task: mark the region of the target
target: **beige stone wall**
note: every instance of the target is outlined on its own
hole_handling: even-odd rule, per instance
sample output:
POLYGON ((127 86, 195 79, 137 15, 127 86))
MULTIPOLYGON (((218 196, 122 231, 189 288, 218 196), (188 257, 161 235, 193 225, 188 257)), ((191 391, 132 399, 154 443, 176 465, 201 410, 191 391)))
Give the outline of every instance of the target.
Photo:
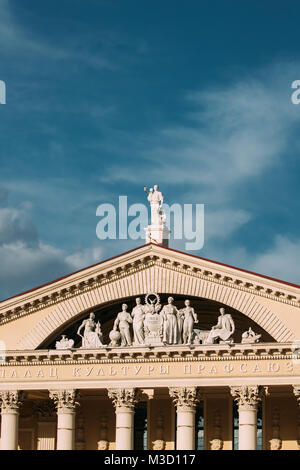
POLYGON ((231 408, 232 404, 232 399, 228 396, 223 396, 217 393, 212 396, 205 399, 204 415, 205 417, 205 428, 204 432, 205 438, 205 449, 207 450, 211 449, 210 441, 216 437, 215 433, 214 418, 216 411, 218 411, 220 416, 220 420, 221 428, 220 437, 223 442, 223 450, 232 450, 232 412, 231 408))
POLYGON ((265 403, 265 449, 270 449, 270 441, 274 435, 273 424, 273 415, 275 410, 278 409, 280 426, 279 434, 282 441, 282 450, 298 450, 297 442, 297 438, 299 434, 299 406, 291 391, 290 397, 283 394, 278 394, 274 393, 274 396, 270 396, 266 398, 265 403))

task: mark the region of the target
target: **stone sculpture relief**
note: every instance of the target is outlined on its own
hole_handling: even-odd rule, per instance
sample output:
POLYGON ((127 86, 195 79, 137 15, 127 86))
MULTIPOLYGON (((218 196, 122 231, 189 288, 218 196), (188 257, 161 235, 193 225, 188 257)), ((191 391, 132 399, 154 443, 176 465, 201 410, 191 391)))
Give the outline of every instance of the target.
POLYGON ((164 439, 164 418, 162 412, 162 410, 159 410, 158 412, 156 430, 156 438, 153 442, 153 450, 157 450, 160 451, 165 449, 166 443, 164 439))
POLYGON ((223 306, 220 310, 220 316, 218 317, 218 321, 217 325, 213 326, 207 338, 206 343, 209 344, 213 344, 216 339, 220 339, 222 343, 223 342, 233 342, 233 335, 235 330, 235 326, 232 318, 230 314, 226 314, 223 306))
POLYGON ((95 319, 95 315, 92 311, 89 316, 89 318, 84 320, 78 329, 77 333, 82 339, 82 348, 95 349, 104 346, 102 342, 102 334, 99 320, 96 324, 95 319), (83 335, 80 333, 84 329, 83 335))
POLYGON ((279 410, 277 407, 273 409, 272 416, 272 437, 270 441, 270 449, 273 450, 280 450, 281 448, 282 442, 280 436, 280 415, 279 410))
MULTIPOLYGON (((224 307, 220 308, 220 313, 217 323, 209 330, 195 328, 195 324, 198 324, 198 317, 188 298, 184 302, 184 308, 178 309, 174 303, 174 298, 170 296, 165 305, 161 305, 159 295, 155 293, 150 293, 145 296, 144 304, 139 296, 135 299, 136 304, 130 314, 127 304, 122 304, 122 309, 117 315, 112 329, 109 333, 109 347, 125 347, 132 346, 137 347, 179 345, 209 345, 217 342, 230 344, 234 342, 235 325, 232 316, 226 312, 224 307)), ((100 322, 95 322, 95 315, 93 311, 79 326, 77 333, 82 339, 82 348, 93 349, 107 347, 103 342, 100 322)), ((258 343, 262 335, 255 333, 250 326, 242 335, 241 343, 258 343)), ((74 347, 74 340, 62 335, 61 339, 56 342, 56 349, 70 349, 74 347)))
POLYGON ((62 337, 60 341, 56 341, 56 349, 62 349, 60 350, 69 349, 73 348, 74 344, 74 340, 73 339, 69 339, 65 336, 67 335, 62 335, 62 337))
POLYGON ((106 414, 105 414, 101 416, 100 425, 100 439, 98 442, 98 450, 108 450, 109 445, 108 436, 107 437, 108 431, 108 418, 106 414))
POLYGON ((144 191, 148 194, 147 198, 150 204, 151 210, 151 225, 154 226, 159 226, 165 224, 166 219, 165 214, 163 210, 163 196, 159 189, 158 185, 154 185, 154 188, 150 188, 149 192, 147 188, 148 187, 144 187, 144 191))
POLYGON ((242 334, 242 343, 257 343, 261 337, 261 334, 258 334, 254 333, 254 332, 250 326, 249 329, 242 334))
POLYGON ((223 446, 223 441, 221 437, 221 416, 220 412, 217 408, 214 412, 213 417, 213 428, 212 426, 213 432, 213 437, 211 441, 210 440, 211 450, 222 450, 223 446))
POLYGON ((116 331, 119 331, 121 340, 121 346, 131 346, 132 342, 130 328, 130 324, 134 323, 133 322, 131 315, 127 311, 128 307, 127 304, 122 304, 122 311, 118 313, 116 320, 115 320, 113 329, 116 331))

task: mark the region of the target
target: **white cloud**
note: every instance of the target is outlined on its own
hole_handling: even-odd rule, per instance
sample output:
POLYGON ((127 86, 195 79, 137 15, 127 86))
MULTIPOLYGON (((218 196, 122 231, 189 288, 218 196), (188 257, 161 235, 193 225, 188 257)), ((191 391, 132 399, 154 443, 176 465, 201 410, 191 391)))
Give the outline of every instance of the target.
MULTIPOLYGON (((50 244, 43 242, 39 237, 38 232, 33 222, 31 215, 31 204, 24 200, 20 207, 0 207, 0 297, 4 298, 22 291, 52 280, 56 278, 101 261, 102 251, 99 247, 92 247, 71 254, 50 244)), ((7 194, 3 189, 2 193, 7 194)))
POLYGON ((77 270, 96 263, 100 261, 102 259, 103 251, 100 247, 91 247, 93 248, 88 248, 72 254, 68 256, 65 257, 67 263, 72 266, 74 270, 77 270))
POLYGON ((237 210, 223 209, 225 210, 206 211, 205 216, 205 238, 210 239, 208 240, 219 238, 228 238, 243 225, 250 221, 252 217, 250 213, 244 210, 239 209, 237 210))
POLYGON ((300 239, 292 239, 285 235, 277 235, 274 240, 273 244, 265 252, 260 254, 255 257, 252 263, 250 262, 251 269, 257 272, 288 281, 300 284, 300 276, 299 272, 300 260, 300 239))
MULTIPOLYGON (((183 184, 190 189, 191 198, 195 194, 195 190, 205 198, 200 201, 206 203, 205 194, 217 200, 228 201, 232 199, 238 185, 242 183, 251 185, 251 180, 279 163, 289 148, 289 141, 293 126, 300 123, 300 111, 290 103, 290 84, 293 78, 298 75, 298 64, 286 63, 269 66, 248 78, 237 79, 229 86, 187 94, 184 105, 191 110, 182 116, 182 125, 170 125, 160 130, 154 135, 143 136, 135 140, 136 149, 143 160, 133 173, 127 164, 118 163, 118 166, 110 168, 102 177, 107 181, 127 180, 133 183, 153 181, 174 185, 183 184)), ((126 145, 126 153, 131 153, 126 145)))

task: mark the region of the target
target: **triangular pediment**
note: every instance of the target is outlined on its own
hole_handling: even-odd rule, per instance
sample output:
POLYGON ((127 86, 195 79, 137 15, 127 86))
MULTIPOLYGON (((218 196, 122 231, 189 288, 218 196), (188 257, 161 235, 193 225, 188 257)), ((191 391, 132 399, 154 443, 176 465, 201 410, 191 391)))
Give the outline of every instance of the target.
POLYGON ((149 292, 168 293, 196 296, 217 301, 230 306, 249 316, 255 321, 259 318, 259 324, 264 328, 278 341, 292 341, 295 335, 274 312, 274 304, 279 313, 288 305, 299 313, 300 287, 261 275, 154 244, 148 244, 81 270, 6 300, 0 303, 0 322, 4 324, 10 322, 14 324, 17 319, 45 310, 45 315, 19 343, 21 348, 36 348, 43 340, 47 333, 79 314, 102 304, 128 296, 141 295, 149 292))

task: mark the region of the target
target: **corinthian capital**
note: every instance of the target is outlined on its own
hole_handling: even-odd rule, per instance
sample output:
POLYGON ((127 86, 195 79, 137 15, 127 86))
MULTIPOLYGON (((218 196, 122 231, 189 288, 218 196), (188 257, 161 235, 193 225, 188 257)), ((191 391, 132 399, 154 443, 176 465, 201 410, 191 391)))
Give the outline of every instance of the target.
POLYGON ((72 411, 75 410, 76 405, 78 405, 79 394, 78 390, 74 389, 69 389, 71 390, 55 390, 49 391, 49 395, 52 400, 53 400, 58 412, 68 411, 72 411))
POLYGON ((24 395, 22 391, 0 391, 0 398, 1 406, 2 410, 18 410, 19 407, 22 403, 23 395, 24 395))
POLYGON ((256 408, 258 404, 261 399, 262 389, 260 386, 250 386, 244 385, 246 386, 231 386, 230 388, 231 394, 237 403, 239 407, 248 408, 256 408))
POLYGON ((196 405, 200 398, 200 393, 198 387, 169 387, 169 394, 172 399, 177 409, 177 410, 190 409, 195 409, 196 405))
POLYGON ((120 388, 117 388, 113 389, 108 389, 108 396, 112 399, 113 405, 117 408, 124 407, 133 409, 139 398, 139 390, 135 388, 125 388, 127 389, 120 388))

